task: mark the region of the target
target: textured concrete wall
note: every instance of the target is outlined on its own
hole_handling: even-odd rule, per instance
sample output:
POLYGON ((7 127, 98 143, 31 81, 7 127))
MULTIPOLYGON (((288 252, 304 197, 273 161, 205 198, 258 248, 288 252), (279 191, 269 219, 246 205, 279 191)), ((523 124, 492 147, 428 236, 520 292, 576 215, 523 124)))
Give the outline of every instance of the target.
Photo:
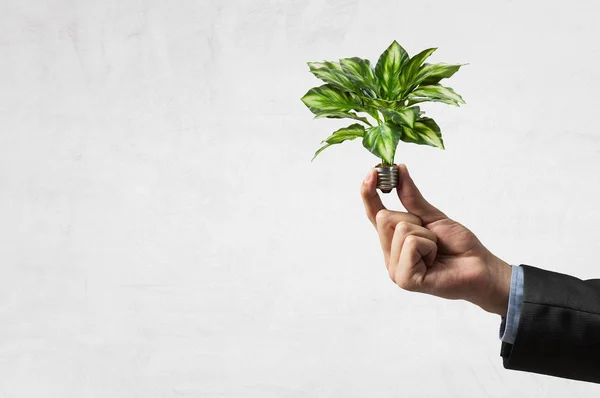
MULTIPOLYGON (((428 200, 475 232, 488 248, 509 263, 524 263, 589 278, 600 276, 597 248, 600 220, 600 135, 597 127, 600 49, 600 3, 593 1, 387 1, 339 0, 321 1, 68 1, 0 0, 0 397, 510 397, 588 397, 600 394, 599 386, 502 369, 497 317, 461 301, 447 301, 400 290, 388 280, 376 234, 365 217, 359 195, 360 182, 377 160, 355 141, 329 149, 309 163, 320 141, 344 121, 314 120, 299 98, 318 81, 308 73, 305 61, 357 56, 374 59, 396 38, 411 54, 428 47, 440 47, 430 60, 469 64, 447 83, 468 101, 462 109, 435 104, 424 106, 443 128, 447 151, 401 143, 396 160, 407 164, 416 182, 428 200)), ((401 210, 397 197, 387 195, 385 204, 401 210)))

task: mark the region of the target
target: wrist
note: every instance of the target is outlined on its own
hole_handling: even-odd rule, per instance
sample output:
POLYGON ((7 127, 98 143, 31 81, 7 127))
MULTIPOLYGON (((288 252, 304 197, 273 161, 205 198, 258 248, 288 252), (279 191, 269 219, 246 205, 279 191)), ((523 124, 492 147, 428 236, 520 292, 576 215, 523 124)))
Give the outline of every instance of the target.
POLYGON ((489 282, 485 290, 482 295, 481 302, 476 304, 486 311, 503 316, 507 315, 510 291, 512 272, 512 268, 509 264, 497 257, 490 254, 490 259, 487 263, 489 272, 489 282))

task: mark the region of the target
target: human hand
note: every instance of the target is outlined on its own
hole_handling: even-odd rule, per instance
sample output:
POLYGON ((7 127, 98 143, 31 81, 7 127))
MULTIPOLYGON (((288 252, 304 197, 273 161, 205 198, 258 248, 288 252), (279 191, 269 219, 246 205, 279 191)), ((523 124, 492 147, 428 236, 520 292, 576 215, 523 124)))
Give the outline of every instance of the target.
POLYGON ((448 299, 463 299, 479 306, 486 311, 506 316, 510 289, 511 266, 490 252, 468 228, 449 218, 445 214, 425 200, 410 176, 407 167, 399 164, 399 184, 396 190, 401 203, 408 212, 387 210, 384 206, 376 190, 377 174, 373 168, 369 173, 361 186, 361 194, 367 216, 378 232, 386 267, 392 281, 405 290, 424 293, 448 299))

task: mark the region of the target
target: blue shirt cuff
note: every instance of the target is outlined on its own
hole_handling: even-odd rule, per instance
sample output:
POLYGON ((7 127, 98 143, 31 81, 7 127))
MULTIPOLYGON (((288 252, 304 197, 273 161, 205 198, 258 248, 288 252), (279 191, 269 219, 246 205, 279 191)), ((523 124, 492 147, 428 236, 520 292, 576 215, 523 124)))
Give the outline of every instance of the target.
POLYGON ((500 329, 500 339, 504 342, 514 344, 516 336, 521 313, 521 309, 523 301, 524 283, 523 268, 517 265, 512 265, 511 281, 511 285, 510 289, 507 316, 502 318, 500 329))

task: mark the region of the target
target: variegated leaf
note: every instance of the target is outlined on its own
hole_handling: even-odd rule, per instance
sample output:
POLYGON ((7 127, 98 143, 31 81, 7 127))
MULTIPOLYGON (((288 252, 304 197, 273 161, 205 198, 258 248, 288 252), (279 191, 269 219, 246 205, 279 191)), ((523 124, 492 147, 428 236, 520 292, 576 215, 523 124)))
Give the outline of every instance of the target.
POLYGON ((398 124, 404 125, 413 128, 416 120, 419 116, 420 112, 420 107, 411 107, 409 108, 402 108, 397 110, 381 108, 380 110, 385 117, 390 120, 398 124))
POLYGON ((343 71, 339 63, 326 61, 324 62, 307 62, 310 72, 318 78, 330 84, 343 91, 353 92, 359 90, 354 83, 343 71))
POLYGON ((371 107, 376 109, 387 108, 395 108, 399 105, 398 101, 387 100, 381 99, 367 99, 364 103, 371 107))
POLYGON ((401 126, 390 123, 384 123, 366 130, 363 140, 363 146, 376 156, 380 158, 385 163, 391 165, 394 161, 394 157, 397 146, 402 134, 401 126))
POLYGON ((369 97, 376 98, 379 93, 379 89, 377 85, 375 74, 369 60, 356 57, 346 58, 340 59, 340 64, 343 71, 357 86, 364 90, 362 94, 366 95, 369 97))
POLYGON ((401 46, 394 40, 392 44, 381 54, 375 68, 375 74, 380 84, 382 97, 389 99, 395 99, 400 92, 400 72, 403 67, 409 60, 409 56, 402 46, 401 46))
POLYGON ((321 113, 326 111, 341 112, 346 112, 354 109, 360 111, 361 107, 359 103, 358 105, 349 94, 341 91, 329 84, 328 84, 310 89, 301 99, 304 104, 315 114, 321 113))
POLYGON ((365 130, 363 126, 359 124, 352 124, 352 125, 339 129, 333 133, 326 139, 321 142, 325 144, 320 148, 316 151, 311 161, 326 148, 332 145, 339 144, 343 142, 348 140, 352 140, 358 137, 363 137, 365 133, 365 130))
POLYGON ((402 126, 403 133, 401 137, 401 140, 408 143, 412 143, 437 147, 445 150, 442 138, 440 128, 432 118, 421 118, 415 122, 413 130, 406 126, 402 126))
POLYGON ((455 74, 461 67, 468 64, 450 64, 440 63, 432 64, 424 63, 420 68, 413 82, 416 88, 419 85, 434 85, 439 83, 441 79, 449 78, 455 74))
POLYGON ((345 112, 341 112, 325 111, 316 114, 314 119, 325 118, 334 118, 338 119, 347 118, 361 121, 371 127, 371 123, 364 117, 362 117, 351 111, 345 112))
POLYGON ((429 145, 445 149, 443 142, 440 128, 434 120, 430 118, 420 118, 415 122, 413 130, 429 145))
POLYGON ((408 95, 409 105, 421 102, 431 101, 432 102, 440 102, 457 106, 459 106, 466 103, 461 96, 452 89, 441 85, 431 85, 429 86, 421 86, 419 87, 408 95))
POLYGON ((413 82, 420 68, 423 63, 437 48, 430 48, 422 51, 411 58, 403 68, 400 75, 400 82, 401 90, 400 97, 401 97, 414 89, 414 85, 413 82))

